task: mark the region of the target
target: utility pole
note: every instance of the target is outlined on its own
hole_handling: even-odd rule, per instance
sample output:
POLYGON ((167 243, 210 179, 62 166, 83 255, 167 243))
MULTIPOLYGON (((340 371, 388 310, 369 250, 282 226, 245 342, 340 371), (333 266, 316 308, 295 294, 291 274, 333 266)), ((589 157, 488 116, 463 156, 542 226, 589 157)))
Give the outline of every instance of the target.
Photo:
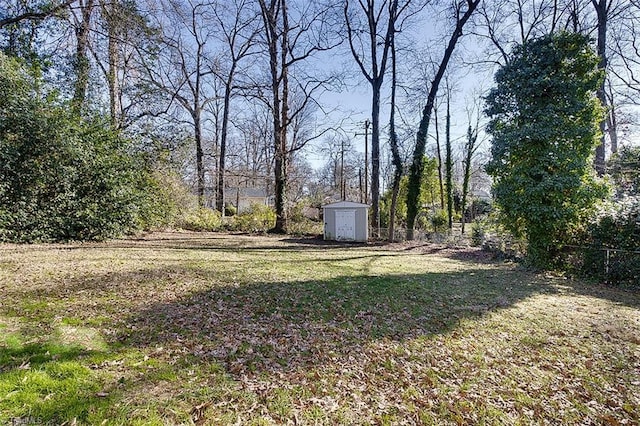
POLYGON ((368 205, 368 133, 369 127, 371 123, 367 118, 364 123, 365 129, 365 133, 355 133, 355 136, 365 135, 364 155, 365 159, 364 166, 364 203, 368 205))
POLYGON ((341 197, 344 202, 346 199, 346 191, 344 173, 344 139, 342 139, 341 142, 341 168, 340 177, 341 175, 340 184, 341 197))
POLYGON ((363 185, 362 174, 362 170, 360 167, 358 170, 359 185, 360 199, 360 203, 362 203, 364 202, 363 193, 363 185))

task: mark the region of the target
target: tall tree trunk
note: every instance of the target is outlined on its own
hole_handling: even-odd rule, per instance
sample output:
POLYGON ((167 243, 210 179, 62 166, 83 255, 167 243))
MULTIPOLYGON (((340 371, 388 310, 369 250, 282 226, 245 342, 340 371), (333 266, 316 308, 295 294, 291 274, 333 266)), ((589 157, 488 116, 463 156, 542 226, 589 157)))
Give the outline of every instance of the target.
POLYGON ((202 75, 200 70, 202 69, 202 43, 198 42, 198 52, 196 60, 196 74, 193 92, 194 96, 192 117, 194 124, 194 133, 196 149, 197 192, 199 207, 205 207, 205 182, 204 157, 202 131, 202 108, 201 99, 202 75))
POLYGON ((609 110, 607 113, 607 124, 608 132, 610 140, 612 154, 618 153, 618 130, 617 113, 614 102, 614 92, 612 87, 611 80, 608 80, 608 90, 609 88, 608 102, 610 106, 609 110))
POLYGON ((424 164, 423 159, 425 151, 429 124, 439 86, 458 40, 462 35, 462 29, 477 7, 481 0, 467 0, 467 9, 461 17, 458 11, 456 27, 450 39, 429 91, 426 104, 423 110, 421 119, 418 130, 416 144, 414 149, 412 163, 410 167, 407 201, 407 239, 411 241, 414 237, 414 230, 415 222, 419 209, 419 203, 420 185, 424 169, 424 164))
POLYGON ((80 0, 80 21, 76 30, 76 46, 75 61, 74 65, 76 76, 72 101, 72 107, 76 113, 80 113, 84 105, 86 100, 89 81, 89 75, 90 67, 88 55, 89 47, 89 36, 93 6, 93 0, 86 0, 86 2, 80 0))
POLYGON ((119 129, 121 125, 121 112, 122 114, 120 84, 118 74, 120 67, 119 40, 119 26, 124 24, 120 22, 121 16, 118 3, 115 0, 107 5, 103 0, 101 3, 108 30, 108 69, 107 80, 109 93, 110 107, 110 117, 112 128, 119 129))
POLYGON ((467 202, 471 172, 471 163, 477 139, 477 130, 473 132, 471 125, 469 125, 467 132, 466 153, 465 151, 464 169, 462 193, 462 197, 461 208, 462 212, 461 227, 461 234, 464 235, 465 231, 465 222, 466 224, 465 211, 467 206, 467 202))
POLYGON ((110 102, 110 115, 112 127, 118 130, 121 126, 121 117, 122 113, 120 83, 118 78, 119 62, 120 64, 119 56, 118 43, 115 36, 109 35, 109 42, 108 51, 109 57, 109 78, 108 78, 110 102))
POLYGON ((286 160, 287 150, 288 88, 287 62, 288 46, 288 22, 286 4, 285 0, 273 1, 268 5, 265 0, 260 0, 260 5, 265 26, 265 30, 269 54, 269 60, 272 96, 271 111, 273 123, 274 141, 274 182, 276 223, 271 232, 280 233, 286 232, 287 224, 286 208, 287 164, 286 160), (282 20, 282 29, 278 28, 278 15, 282 20))
POLYGON ((400 154, 395 126, 396 89, 397 85, 397 67, 396 58, 395 35, 395 30, 391 40, 391 58, 392 70, 390 117, 390 144, 392 156, 392 163, 394 167, 394 174, 392 188, 392 196, 389 215, 388 234, 388 241, 393 242, 395 239, 395 226, 397 202, 403 170, 402 160, 400 154))
POLYGON ((217 179, 216 204, 216 208, 224 216, 225 179, 226 157, 226 153, 228 133, 229 112, 230 110, 231 98, 232 82, 235 64, 233 64, 232 69, 229 74, 229 78, 226 83, 223 104, 223 112, 221 133, 219 155, 217 179))
POLYGON ((280 57, 281 67, 281 111, 279 143, 276 149, 275 175, 276 197, 275 204, 276 216, 276 223, 274 232, 279 233, 286 233, 287 229, 287 159, 288 153, 287 134, 289 119, 289 107, 288 98, 289 94, 287 56, 289 52, 289 32, 288 11, 286 0, 281 0, 281 5, 282 21, 283 25, 281 39, 280 57))
MULTIPOLYGON (((254 44, 258 29, 253 27, 253 23, 259 16, 253 7, 248 8, 250 2, 246 0, 227 1, 233 6, 229 9, 232 13, 229 20, 224 19, 225 14, 219 14, 214 10, 219 27, 228 48, 227 53, 229 57, 229 70, 226 75, 218 77, 224 84, 221 127, 219 119, 220 107, 216 104, 215 115, 215 125, 216 133, 215 137, 217 158, 216 189, 216 209, 224 216, 225 212, 226 162, 231 104, 236 74, 239 62, 251 53, 251 48, 254 44), (250 16, 247 20, 244 19, 243 10, 251 9, 250 16)), ((258 164, 257 158, 252 164, 258 164)))
POLYGON ((276 154, 274 167, 275 177, 275 199, 276 223, 272 232, 279 233, 285 233, 287 228, 286 207, 285 203, 286 199, 286 158, 280 152, 276 154))
MULTIPOLYGON (((196 161, 197 183, 197 194, 199 207, 205 207, 204 174, 204 166, 203 159, 204 157, 202 143, 202 131, 201 118, 199 113, 197 113, 192 116, 194 123, 194 133, 196 149, 196 161)), ((199 106, 197 110, 199 112, 199 106)))
POLYGON ((380 155, 380 125, 379 121, 380 113, 380 94, 382 82, 382 78, 378 78, 373 85, 372 108, 372 127, 371 150, 371 202, 371 225, 376 231, 376 237, 379 237, 380 214, 379 209, 379 195, 380 155))
POLYGON ((438 121, 438 111, 436 106, 434 106, 434 119, 435 133, 436 147, 437 163, 438 175, 439 189, 440 207, 443 211, 445 208, 445 196, 443 175, 442 164, 443 166, 442 158, 440 140, 439 126, 438 121))
POLYGON ((264 25, 262 33, 268 49, 272 91, 272 98, 265 100, 272 114, 274 135, 275 197, 276 223, 271 232, 286 233, 288 224, 288 195, 289 165, 293 162, 294 154, 312 139, 300 138, 292 121, 300 118, 304 109, 313 99, 313 92, 323 87, 330 80, 326 79, 312 82, 307 76, 301 80, 292 78, 293 87, 301 89, 294 93, 303 96, 301 104, 289 103, 290 89, 289 71, 296 69, 295 64, 307 61, 318 52, 327 51, 338 45, 332 45, 325 40, 325 35, 330 41, 331 35, 327 33, 325 26, 328 10, 319 10, 317 14, 310 13, 305 17, 293 12, 295 22, 290 26, 290 17, 286 0, 258 0, 264 25), (288 133, 290 124, 293 136, 289 142, 288 133), (326 31, 322 36, 315 31, 326 31))
MULTIPOLYGON (((606 70, 607 65, 606 46, 608 11, 608 7, 607 0, 591 0, 597 15, 597 28, 598 32, 597 41, 597 53, 600 59, 598 66, 599 69, 606 70)), ((606 171, 605 144, 606 118, 604 118, 599 122, 600 134, 600 142, 596 149, 594 164, 597 172, 601 177, 606 171)), ((604 78, 601 84, 597 91, 597 97, 605 108, 607 107, 607 101, 605 89, 605 81, 604 78)))
POLYGON ((450 233, 453 228, 453 170, 452 148, 451 143, 451 125, 450 102, 450 95, 451 89, 447 81, 446 111, 445 132, 445 153, 446 151, 445 166, 446 192, 448 226, 450 233))
MULTIPOLYGON (((380 122, 379 124, 381 89, 383 84, 387 61, 396 22, 403 10, 398 10, 398 0, 383 1, 381 8, 376 10, 375 0, 359 1, 358 3, 362 11, 366 16, 367 29, 354 30, 351 25, 352 21, 349 12, 349 0, 344 3, 344 14, 350 48, 353 56, 361 71, 371 86, 372 90, 372 122, 371 155, 371 224, 379 237, 380 223, 379 201, 380 197, 380 122), (387 26, 384 36, 378 33, 378 29, 385 5, 388 7, 387 26), (360 39, 358 44, 354 42, 354 38, 359 38, 356 34, 365 33, 368 38, 367 44, 360 39), (359 48, 364 45, 368 46, 368 65, 363 60, 364 52, 359 48), (382 51, 378 52, 380 46, 382 51)), ((411 2, 405 2, 405 7, 411 2)))
POLYGON ((282 147, 282 138, 283 132, 281 122, 281 113, 280 109, 281 105, 278 77, 277 50, 275 46, 269 46, 273 49, 271 53, 270 64, 272 72, 273 118, 274 146, 274 184, 276 219, 276 225, 274 231, 281 232, 284 228, 286 221, 282 219, 284 210, 284 196, 285 187, 284 158, 285 153, 282 147))

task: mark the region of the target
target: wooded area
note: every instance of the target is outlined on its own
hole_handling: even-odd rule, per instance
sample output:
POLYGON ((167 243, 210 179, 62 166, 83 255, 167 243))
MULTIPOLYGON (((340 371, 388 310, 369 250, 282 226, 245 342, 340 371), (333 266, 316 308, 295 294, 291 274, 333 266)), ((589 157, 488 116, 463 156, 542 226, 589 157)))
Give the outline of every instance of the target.
POLYGON ((0 0, 0 424, 113 425, 455 425, 498 424, 628 425, 640 423, 640 33, 640 0, 0 0))
MULTIPOLYGON (((10 1, 0 7, 0 41, 3 53, 0 213, 0 238, 10 241, 41 241, 100 239, 142 229, 181 225, 194 228, 224 227, 223 217, 240 213, 244 193, 262 194, 259 203, 273 208, 276 217, 270 231, 291 232, 302 211, 338 200, 371 201, 371 227, 374 238, 423 238, 434 232, 452 233, 454 222, 471 223, 492 208, 491 196, 508 166, 498 155, 496 127, 485 133, 491 110, 490 78, 520 60, 519 52, 553 34, 577 33, 587 38, 583 53, 592 52, 600 78, 585 90, 585 102, 599 102, 603 112, 591 116, 597 141, 586 155, 581 176, 591 176, 601 189, 588 204, 563 203, 568 198, 547 200, 557 212, 539 221, 571 230, 545 243, 543 251, 556 253, 569 246, 591 247, 598 207, 622 198, 639 209, 630 197, 638 194, 624 182, 637 179, 638 167, 628 159, 637 156, 637 126, 640 4, 636 1, 606 0, 454 0, 369 0, 336 2, 285 0, 194 1, 190 0, 118 0, 10 1), (562 209, 575 211, 570 222, 550 224, 562 209), (602 177, 610 175, 607 191, 602 177)), ((523 111, 506 112, 503 121, 520 128, 520 141, 540 133, 540 158, 574 147, 575 138, 544 131, 582 126, 571 111, 562 123, 547 108, 554 98, 543 96, 559 76, 550 67, 543 83, 524 79, 512 90, 540 95, 540 112, 549 122, 526 124, 518 118, 523 111)), ((508 228, 530 248, 535 247, 533 224, 508 228)), ((497 196, 493 217, 513 224, 507 213, 513 202, 497 196)), ((621 238, 612 248, 635 251, 637 242, 621 238)), ((536 204, 522 180, 517 180, 523 201, 536 204)), ((478 220, 473 224, 478 235, 490 230, 478 220)), ((579 184, 557 191, 590 192, 579 184)), ((616 220, 631 223, 633 218, 612 213, 616 220)), ((546 170, 560 181, 559 169, 546 170)), ((517 173, 532 174, 533 166, 517 173)), ((261 217, 268 223, 269 211, 261 217)))

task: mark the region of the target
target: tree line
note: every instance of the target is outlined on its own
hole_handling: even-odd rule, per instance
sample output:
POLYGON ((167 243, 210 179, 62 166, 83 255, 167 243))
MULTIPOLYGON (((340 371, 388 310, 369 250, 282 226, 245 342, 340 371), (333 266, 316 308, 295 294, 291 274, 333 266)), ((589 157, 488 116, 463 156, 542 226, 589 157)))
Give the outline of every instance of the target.
MULTIPOLYGON (((372 226, 388 225, 390 238, 394 238, 396 224, 403 223, 408 240, 414 238, 428 197, 445 215, 450 229, 457 210, 466 211, 473 182, 487 161, 479 147, 484 138, 486 85, 475 84, 516 62, 521 48, 552 34, 569 33, 582 34, 598 59, 596 68, 602 73, 594 92, 604 112, 597 117, 599 143, 593 147, 593 168, 600 177, 607 173, 607 159, 633 136, 639 82, 637 78, 638 42, 636 35, 640 6, 637 1, 605 0, 378 0, 309 1, 293 0, 236 0, 222 1, 166 0, 79 0, 9 1, 0 8, 0 41, 4 54, 28 71, 34 97, 56 97, 56 104, 67 105, 71 114, 84 122, 100 115, 113 136, 128 141, 126 152, 136 154, 149 170, 173 170, 192 188, 201 207, 213 198, 211 206, 224 214, 230 186, 262 186, 272 195, 277 220, 273 231, 286 232, 293 201, 311 194, 323 202, 338 185, 341 197, 347 197, 345 175, 359 180, 354 186, 370 200, 372 226), (345 156, 354 139, 349 114, 327 101, 329 93, 347 94, 361 85, 368 88, 367 133, 371 144, 370 159, 352 150, 345 156), (324 148, 325 165, 314 171, 304 156, 311 146, 324 148), (456 142, 451 129, 466 110, 465 130, 456 142), (371 164, 370 175, 362 176, 361 163, 371 164)), ((495 152, 489 168, 495 177, 499 174, 495 152)))

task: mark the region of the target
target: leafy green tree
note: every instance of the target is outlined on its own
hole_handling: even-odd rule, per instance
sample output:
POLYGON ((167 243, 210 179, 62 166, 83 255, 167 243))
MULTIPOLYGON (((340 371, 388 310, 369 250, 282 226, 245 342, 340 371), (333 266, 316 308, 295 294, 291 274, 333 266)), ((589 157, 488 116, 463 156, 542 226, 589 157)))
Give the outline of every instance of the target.
MULTIPOLYGON (((439 208, 440 191, 437 167, 437 159, 426 157, 423 157, 423 172, 419 197, 418 201, 421 207, 428 205, 437 205, 439 208)), ((409 180, 409 176, 403 176, 399 182, 399 186, 396 209, 396 221, 406 227, 407 211, 407 207, 406 198, 408 190, 409 180)), ((381 200, 382 207, 381 210, 381 221, 383 225, 388 225, 389 217, 389 207, 392 201, 393 189, 391 188, 385 192, 381 200)), ((424 223, 416 223, 416 227, 424 229, 424 223)))
POLYGON ((494 179, 493 193, 507 228, 517 236, 526 238, 527 256, 531 264, 538 267, 553 267, 562 245, 592 207, 607 194, 607 187, 596 178, 592 166, 592 155, 600 137, 598 125, 604 112, 595 94, 603 75, 598 68, 598 57, 589 46, 589 41, 583 34, 559 33, 541 37, 516 47, 507 62, 495 75, 496 85, 486 97, 486 112, 491 119, 487 129, 492 138, 492 158, 485 169, 494 179))
POLYGON ((156 180, 147 170, 142 158, 131 153, 129 144, 109 127, 109 123, 101 118, 82 119, 73 113, 73 109, 57 104, 53 95, 43 100, 35 89, 37 82, 17 61, 0 54, 0 165, 0 241, 43 241, 103 239, 144 227, 151 222, 158 222, 159 218, 153 211, 161 204, 156 197, 161 193, 156 180))

